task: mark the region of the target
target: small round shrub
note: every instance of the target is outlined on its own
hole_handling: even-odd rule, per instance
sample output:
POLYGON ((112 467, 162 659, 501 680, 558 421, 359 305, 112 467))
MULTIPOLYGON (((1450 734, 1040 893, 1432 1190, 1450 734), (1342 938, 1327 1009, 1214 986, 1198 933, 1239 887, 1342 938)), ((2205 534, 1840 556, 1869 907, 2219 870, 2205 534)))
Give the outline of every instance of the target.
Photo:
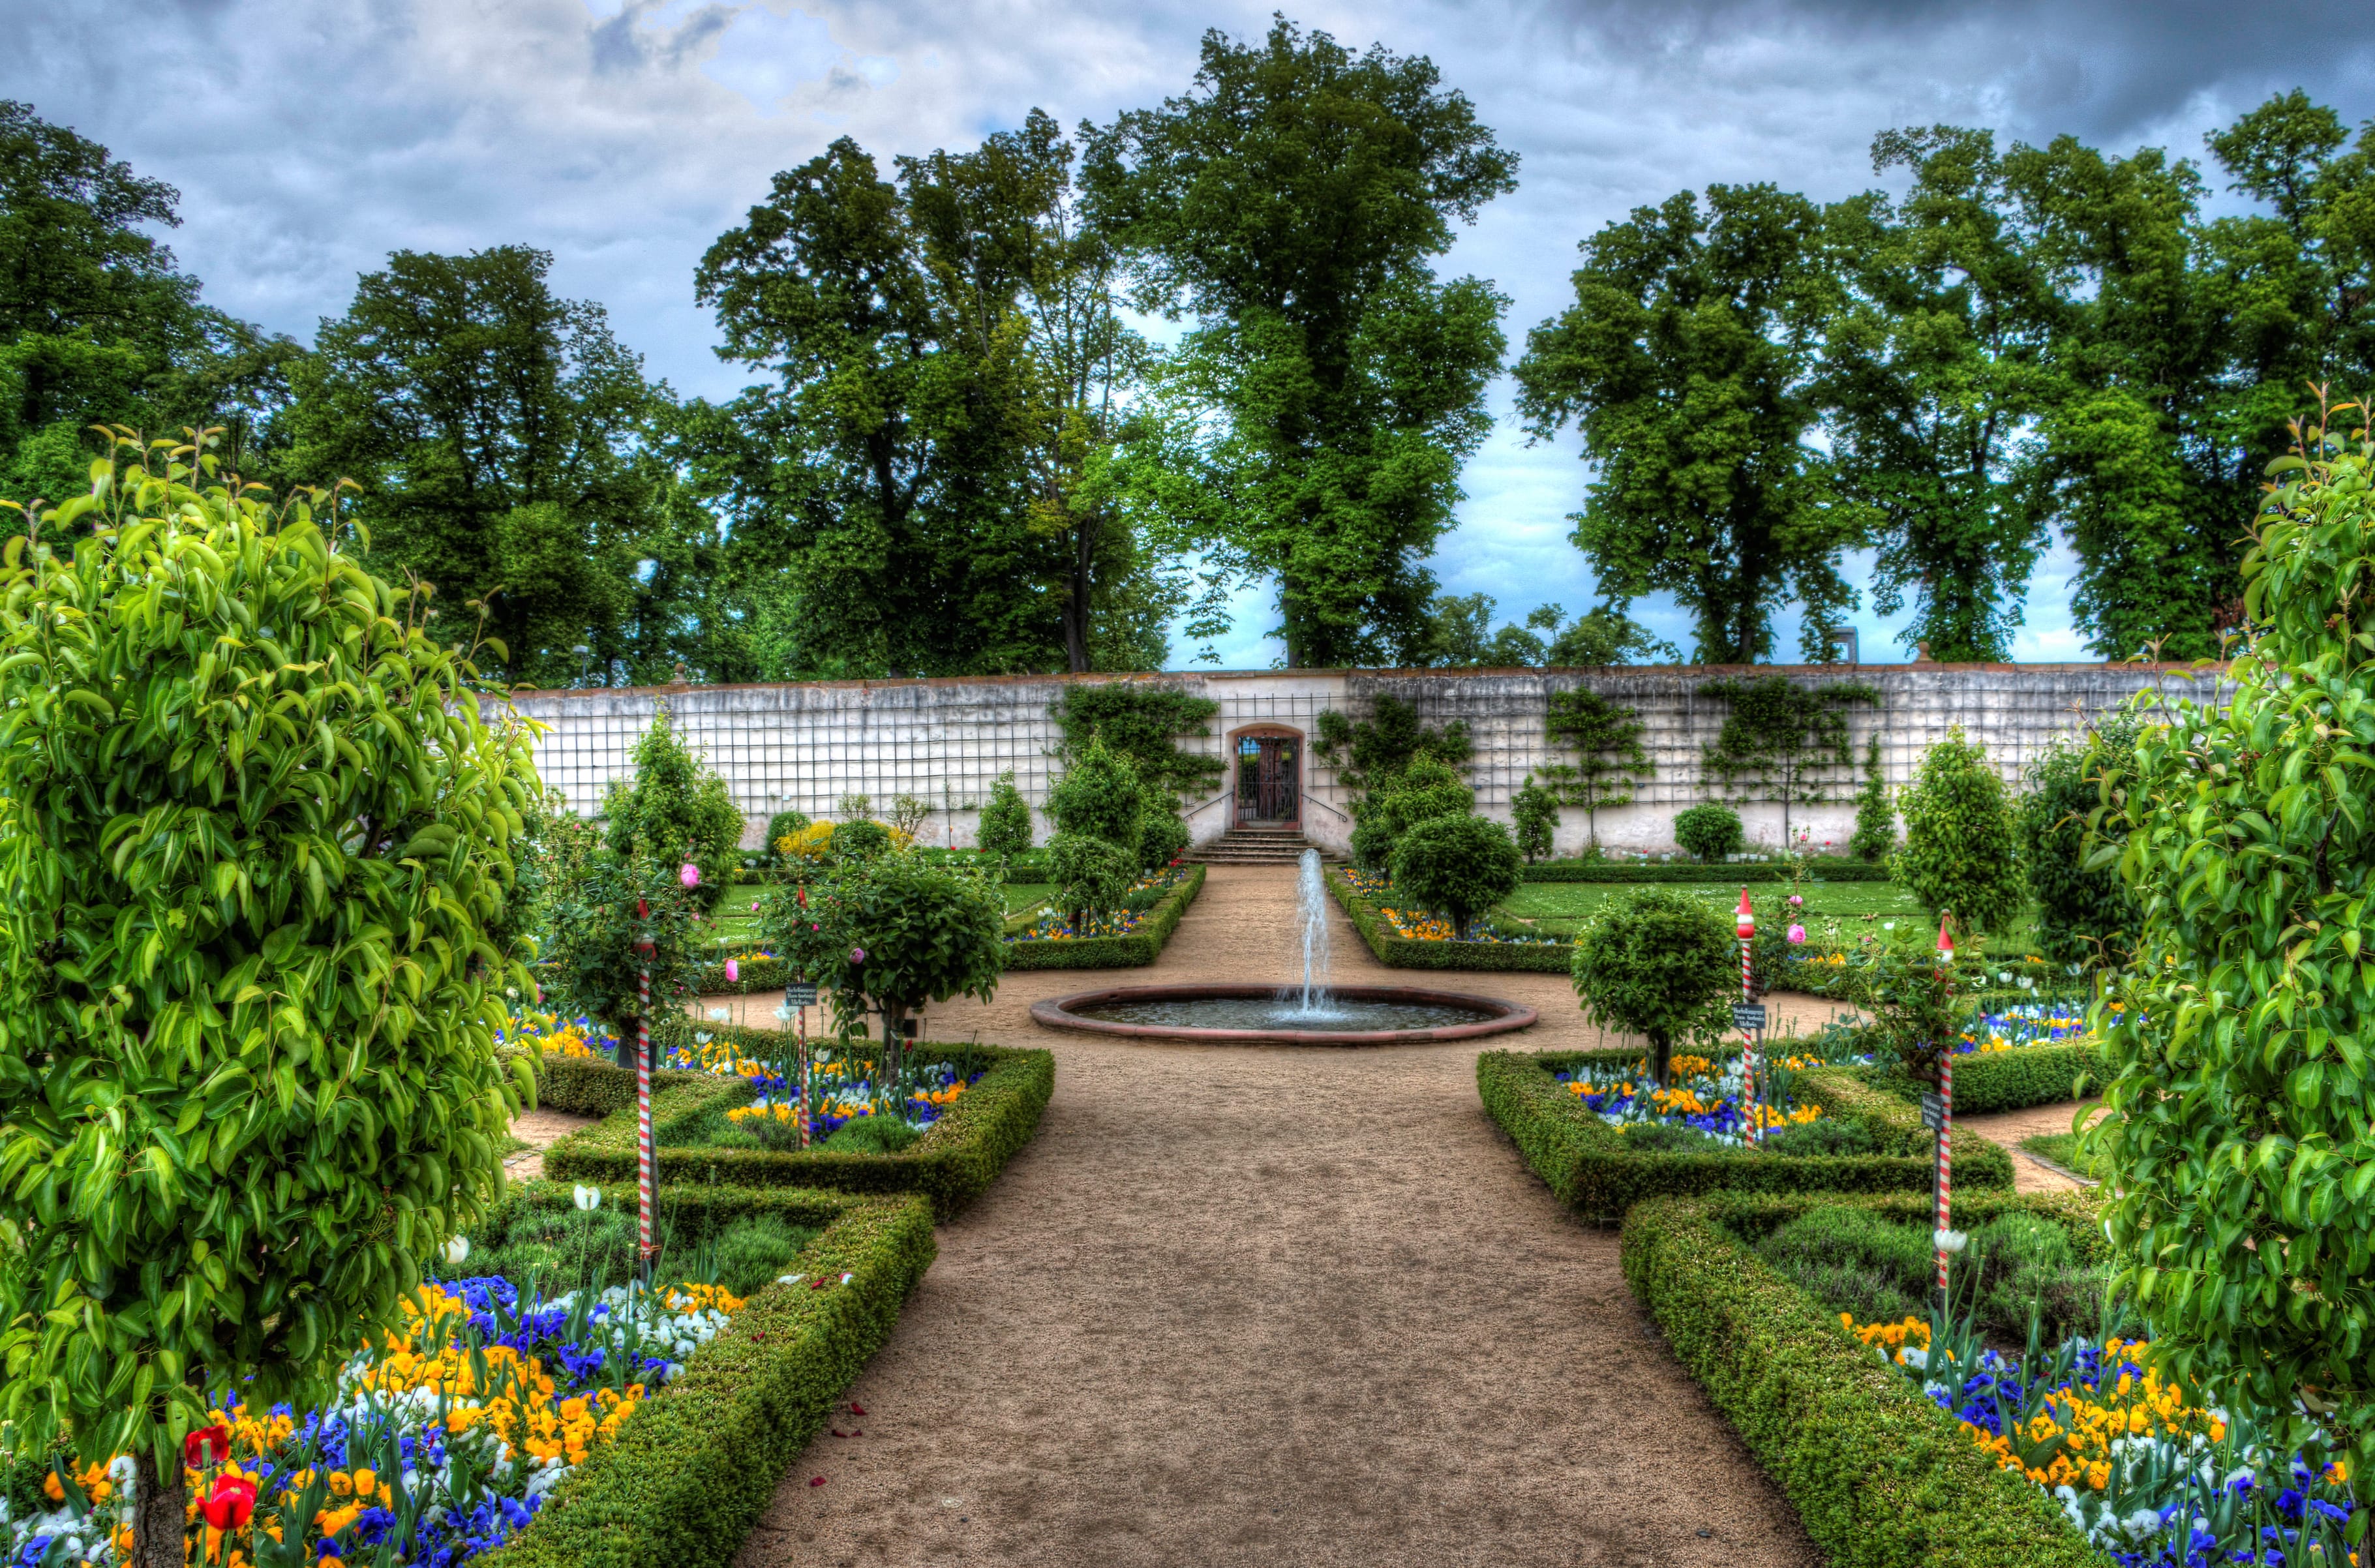
POLYGON ((868 819, 840 824, 833 835, 834 855, 845 861, 865 861, 874 859, 890 852, 893 845, 892 831, 882 823, 868 819))
POLYGON ((1647 1038, 1651 1076, 1661 1086, 1667 1082, 1672 1047, 1679 1041, 1719 1038, 1731 1022, 1727 1004, 1739 986, 1737 946, 1731 924, 1707 901, 1675 889, 1643 887, 1611 903, 1577 934, 1570 973, 1586 1016, 1598 1026, 1647 1038))
POLYGON ((2011 924, 2022 906, 2024 892, 2013 819, 2003 781, 1979 745, 1966 742, 1959 725, 1926 751, 1916 782, 1902 795, 1901 810, 1906 826, 1905 846, 1891 861, 1891 878, 1906 887, 1933 916, 1950 911, 1969 933, 2000 931, 2011 924))
POLYGON ((1516 890, 1521 878, 1523 864, 1507 827, 1479 816, 1440 816, 1418 822, 1403 832, 1392 854, 1393 880, 1399 893, 1449 918, 1457 934, 1464 934, 1473 919, 1516 890))
POLYGON ((1142 869, 1151 872, 1165 867, 1187 850, 1192 843, 1190 830, 1176 811, 1153 810, 1147 813, 1142 822, 1140 848, 1140 865, 1142 869))
POLYGON ((1109 841, 1090 835, 1059 831, 1047 842, 1047 857, 1058 906, 1065 910, 1076 931, 1085 934, 1090 918, 1095 914, 1119 908, 1138 869, 1132 854, 1109 841))
POLYGON ((995 780, 989 799, 981 809, 975 843, 980 852, 1009 862, 1032 849, 1034 834, 1031 808, 1016 785, 1014 772, 1009 770, 995 780))
POLYGON ((1703 863, 1718 863, 1744 847, 1744 833, 1739 814, 1730 808, 1717 803, 1704 803, 1677 814, 1672 823, 1677 846, 1703 863))
MULTIPOLYGON (((800 975, 832 993, 837 1020, 855 1025, 870 1010, 885 1011, 892 1025, 915 1008, 961 994, 989 999, 1004 967, 1004 900, 1000 890, 977 873, 905 855, 886 855, 838 863, 831 880, 810 889, 781 888, 762 903, 761 937, 800 975)), ((858 825, 844 824, 842 835, 858 825)))

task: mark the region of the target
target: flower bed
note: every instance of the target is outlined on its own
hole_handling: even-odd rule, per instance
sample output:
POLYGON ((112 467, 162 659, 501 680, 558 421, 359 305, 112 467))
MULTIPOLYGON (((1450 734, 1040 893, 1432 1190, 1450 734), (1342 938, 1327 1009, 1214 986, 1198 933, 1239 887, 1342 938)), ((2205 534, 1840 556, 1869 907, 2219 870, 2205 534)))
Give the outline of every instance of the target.
POLYGON ((2048 1352, 2010 1356, 1968 1343, 1936 1345, 1931 1322, 1860 1326, 1841 1313, 1841 1326, 1867 1346, 1875 1346, 2003 1469, 2024 1477, 2059 1502, 2074 1528, 2125 1568, 2188 1568, 2205 1562, 2295 1562, 2345 1563, 2344 1527, 2354 1508, 2340 1460, 2321 1467, 2272 1456, 2256 1435, 2261 1423, 2209 1405, 2182 1383, 2161 1378, 2149 1341, 2073 1339, 2048 1352))
MULTIPOLYGON (((1622 1256, 1628 1282, 1656 1319, 1673 1351, 1791 1502, 1812 1539, 1837 1568, 2100 1568, 2102 1562, 2044 1492, 1993 1463, 1948 1416, 1804 1292, 1766 1266, 1739 1232, 1771 1228, 1818 1205, 1808 1197, 1726 1192, 1696 1197, 1665 1196, 1635 1207, 1625 1219, 1622 1256)), ((1957 1160, 1956 1215, 1977 1221, 2015 1207, 2047 1213, 2085 1211, 2043 1200, 1964 1191, 1957 1160)), ((1910 1195, 1852 1200, 1919 1221, 1928 1213, 1928 1198, 1910 1195)))
MULTIPOLYGON (((1965 1323, 1934 1345, 1932 1322, 1863 1324, 1790 1284, 1759 1257, 1755 1240, 1806 1215, 1871 1213, 1926 1233, 1931 1211, 1918 1197, 1826 1200, 1725 1194, 1643 1204, 1626 1219, 1625 1271, 1687 1365, 1796 1503, 1811 1535, 1839 1562, 1867 1564, 2119 1562, 2126 1568, 2176 1568, 2232 1562, 2347 1562, 2341 1528, 2352 1507, 2341 1471, 2268 1453, 2250 1413, 2216 1409, 2156 1372, 2149 1344, 2074 1338, 2055 1350, 2008 1356, 1981 1344, 1965 1323)), ((1956 1195, 1958 1227, 2025 1215, 2060 1228, 2075 1251, 2097 1258, 2103 1244, 2093 1209, 2082 1198, 1956 1195)))
MULTIPOLYGON (((573 1504, 623 1484, 609 1458, 621 1444, 645 1452, 674 1436, 682 1459, 719 1471, 749 1472, 753 1454, 782 1456, 761 1487, 725 1485, 698 1539, 679 1535, 663 1552, 604 1551, 606 1562, 727 1562, 781 1472, 880 1340, 933 1255, 928 1208, 918 1200, 719 1190, 672 1197, 689 1234, 753 1216, 822 1225, 788 1277, 745 1302, 712 1285, 685 1282, 656 1302, 620 1287, 521 1303, 519 1282, 494 1276, 429 1284, 405 1307, 405 1327, 349 1362, 327 1406, 302 1411, 230 1404, 190 1444, 188 1522, 195 1560, 232 1568, 282 1561, 340 1568, 348 1562, 454 1565, 470 1562, 583 1562, 584 1541, 549 1552, 573 1504), (694 1420, 709 1452, 693 1453, 679 1400, 714 1402, 720 1359, 742 1364, 772 1328, 801 1376, 784 1376, 770 1403, 754 1388, 733 1421, 707 1410, 694 1420)), ((39 1488, 42 1511, 0 1503, 0 1537, 11 1563, 114 1563, 128 1551, 129 1459, 81 1470, 72 1497, 47 1470, 50 1454, 14 1455, 0 1474, 10 1500, 39 1488)), ((628 1470, 624 1486, 665 1494, 680 1478, 628 1470)), ((569 1196, 549 1189, 514 1200, 563 1208, 569 1196)))
POLYGON ((1486 940, 1451 940, 1447 928, 1439 928, 1439 935, 1406 936, 1397 918, 1389 918, 1364 886, 1376 892, 1388 886, 1348 867, 1330 867, 1324 875, 1325 884, 1377 958, 1390 967, 1441 970, 1567 973, 1572 963, 1572 945, 1554 938, 1533 937, 1519 939, 1496 935, 1486 940))
MULTIPOLYGON (((1203 885, 1206 870, 1201 864, 1171 867, 1160 875, 1170 879, 1171 890, 1146 910, 1126 913, 1119 930, 1076 934, 1057 916, 1047 915, 1035 925, 1010 934, 1006 957, 1008 970, 1082 969, 1144 966, 1154 962, 1203 885)), ((1164 885, 1152 878, 1140 884, 1140 889, 1164 885)))
MULTIPOLYGON (((1734 1055, 1719 1059, 1679 1054, 1670 1059, 1668 1086, 1658 1089, 1639 1068, 1639 1063, 1584 1063, 1553 1069, 1553 1077, 1575 1095, 1578 1103, 1618 1132, 1653 1126, 1684 1129, 1728 1147, 1748 1148, 1744 1057, 1734 1055)), ((1779 1131, 1810 1125, 1823 1118, 1823 1107, 1815 1102, 1796 1102, 1785 1090, 1777 1102, 1769 1093, 1755 1106, 1755 1124, 1760 1131, 1779 1131)))
MULTIPOLYGON (((1054 1086, 1054 1061, 1049 1052, 965 1044, 911 1043, 907 1052, 918 1062, 945 1062, 966 1087, 929 1106, 931 1126, 924 1138, 897 1154, 812 1148, 802 1150, 701 1147, 727 1121, 727 1111, 749 1105, 761 1091, 735 1064, 780 1061, 786 1043, 781 1032, 715 1024, 703 1032, 718 1047, 702 1063, 679 1055, 700 1070, 664 1071, 654 1075, 653 1114, 660 1177, 669 1183, 721 1182, 744 1186, 815 1186, 863 1192, 925 1193, 944 1218, 983 1191, 1034 1133, 1054 1086)), ((557 1181, 632 1181, 635 1165, 634 1073, 595 1057, 538 1056, 539 1105, 605 1118, 555 1143, 544 1155, 544 1171, 557 1181)))
MULTIPOLYGON (((1679 1149, 1643 1149, 1606 1120, 1569 1086, 1579 1073, 1635 1072, 1643 1058, 1639 1050, 1548 1053, 1483 1052, 1477 1060, 1478 1088, 1485 1109, 1558 1197, 1589 1219, 1616 1219, 1647 1197, 1733 1188, 1777 1191, 1928 1191, 1932 1178, 1932 1141, 1913 1105, 1867 1086, 1852 1067, 1811 1065, 1795 1075, 1795 1102, 1819 1108, 1823 1119, 1855 1132, 1869 1152, 1802 1154, 1730 1148, 1679 1149)), ((1955 1151, 1956 1188, 2010 1188, 2014 1171, 2008 1153, 1991 1143, 1965 1139, 1955 1151)))
MULTIPOLYGON (((1956 1115, 1987 1114, 2074 1101, 2099 1089, 2107 1075, 2104 1064, 2085 1019, 2071 1008, 2047 1003, 2021 1003, 1975 1016, 1955 1044, 1954 1093, 1956 1115)), ((1915 1104, 1929 1086, 1877 1069, 1870 1077, 1874 1085, 1915 1104)))

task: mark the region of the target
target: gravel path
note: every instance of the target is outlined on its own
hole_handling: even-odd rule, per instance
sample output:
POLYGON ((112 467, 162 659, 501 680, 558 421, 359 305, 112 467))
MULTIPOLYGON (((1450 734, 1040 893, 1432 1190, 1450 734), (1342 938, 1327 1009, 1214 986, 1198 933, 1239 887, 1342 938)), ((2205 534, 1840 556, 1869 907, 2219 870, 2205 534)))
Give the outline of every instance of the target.
MULTIPOLYGON (((860 1407, 801 1456, 737 1560, 741 1568, 790 1564, 1426 1564, 1792 1565, 1820 1562, 1789 1508, 1638 1311, 1620 1273, 1616 1233, 1575 1223, 1483 1115, 1473 1088, 1474 1044, 1352 1050, 1141 1045, 1037 1029, 1029 1002, 1123 976, 1106 972, 1011 975, 991 1004, 936 1008, 928 1035, 1052 1047, 1058 1084, 1039 1135, 985 1197, 941 1232, 939 1259, 850 1397, 860 1407)), ((1159 964, 1128 979, 1288 978, 1292 871, 1218 867, 1159 964)), ((1462 987, 1533 1003, 1544 1023, 1484 1045, 1593 1044, 1562 975, 1460 975, 1462 987)), ((1388 981, 1341 916, 1332 916, 1336 979, 1388 981)), ((774 997, 709 999, 764 1025, 774 997)), ((1793 1016, 1818 1024, 1826 1006, 1801 1002, 1793 1016)))

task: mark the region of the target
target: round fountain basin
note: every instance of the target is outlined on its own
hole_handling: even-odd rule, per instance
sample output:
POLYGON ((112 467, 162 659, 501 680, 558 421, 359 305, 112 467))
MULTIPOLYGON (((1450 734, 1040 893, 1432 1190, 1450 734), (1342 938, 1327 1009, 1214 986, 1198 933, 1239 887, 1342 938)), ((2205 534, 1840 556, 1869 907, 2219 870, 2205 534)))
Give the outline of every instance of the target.
POLYGON ((1031 1014, 1042 1025, 1116 1035, 1219 1043, 1369 1045, 1456 1041, 1523 1029, 1538 1021, 1534 1008, 1487 996, 1400 986, 1353 986, 1329 989, 1324 1010, 1303 1010, 1300 987, 1248 984, 1182 984, 1102 988, 1034 1003, 1031 1014))

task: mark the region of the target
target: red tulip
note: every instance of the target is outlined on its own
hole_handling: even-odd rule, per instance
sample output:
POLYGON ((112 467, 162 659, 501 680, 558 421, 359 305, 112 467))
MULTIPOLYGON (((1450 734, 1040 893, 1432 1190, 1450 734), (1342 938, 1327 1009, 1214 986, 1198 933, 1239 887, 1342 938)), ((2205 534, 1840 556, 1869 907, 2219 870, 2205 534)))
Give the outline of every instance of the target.
POLYGON ((187 1468, 205 1468, 228 1457, 230 1437, 230 1429, 225 1425, 219 1424, 191 1432, 184 1439, 184 1461, 187 1468))
POLYGON ((244 1527, 252 1517, 257 1491, 256 1481, 244 1476, 224 1475, 217 1478, 209 1494, 200 1505, 207 1523, 217 1530, 244 1527))

